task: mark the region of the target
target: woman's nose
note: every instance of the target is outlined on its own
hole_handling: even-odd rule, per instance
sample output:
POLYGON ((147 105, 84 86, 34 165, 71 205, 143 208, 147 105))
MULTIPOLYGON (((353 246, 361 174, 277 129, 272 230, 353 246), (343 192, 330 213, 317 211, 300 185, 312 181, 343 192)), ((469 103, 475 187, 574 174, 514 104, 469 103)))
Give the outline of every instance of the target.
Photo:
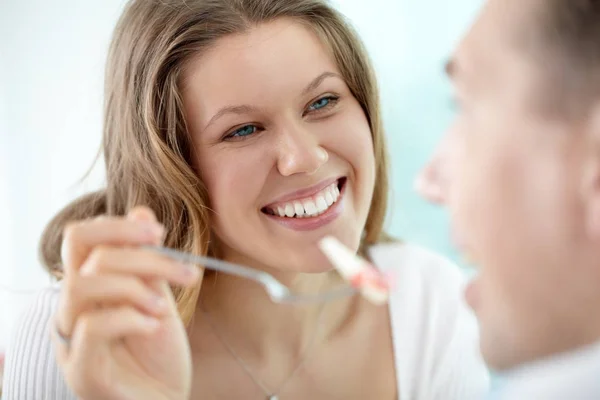
POLYGON ((327 151, 319 144, 317 139, 309 132, 298 130, 285 132, 281 141, 280 152, 277 163, 277 167, 280 173, 284 176, 290 176, 296 174, 312 174, 316 172, 328 161, 329 155, 327 151))

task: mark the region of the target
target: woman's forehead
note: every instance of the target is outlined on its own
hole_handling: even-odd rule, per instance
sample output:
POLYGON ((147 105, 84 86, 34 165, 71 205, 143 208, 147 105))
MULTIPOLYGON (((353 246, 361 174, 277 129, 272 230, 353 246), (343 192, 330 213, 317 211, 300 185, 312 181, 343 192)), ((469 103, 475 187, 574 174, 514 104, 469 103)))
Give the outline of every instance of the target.
POLYGON ((283 19, 262 24, 243 33, 226 36, 220 39, 204 53, 190 62, 186 70, 186 78, 190 81, 223 79, 232 80, 239 76, 245 77, 252 74, 257 78, 270 78, 273 72, 287 72, 286 77, 293 78, 297 76, 301 77, 303 71, 308 76, 312 75, 314 69, 332 68, 337 69, 334 58, 315 32, 303 24, 289 19, 283 19))
POLYGON ((242 103, 259 104, 266 101, 279 102, 302 97, 310 83, 324 73, 341 75, 333 57, 315 33, 302 24, 288 20, 283 20, 261 25, 246 33, 222 38, 207 52, 190 63, 184 76, 183 93, 185 102, 196 110, 205 110, 202 120, 209 118, 220 108, 242 103))

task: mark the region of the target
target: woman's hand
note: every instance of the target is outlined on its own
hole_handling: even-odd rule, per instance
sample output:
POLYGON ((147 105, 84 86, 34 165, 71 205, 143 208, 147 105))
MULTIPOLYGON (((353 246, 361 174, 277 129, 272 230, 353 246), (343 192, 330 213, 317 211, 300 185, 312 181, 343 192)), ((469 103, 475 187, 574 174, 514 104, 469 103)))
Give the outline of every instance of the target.
POLYGON ((159 245, 164 233, 150 209, 138 208, 131 211, 127 218, 103 217, 71 224, 65 231, 62 252, 65 274, 59 305, 55 320, 56 326, 53 338, 58 360, 68 384, 78 396, 86 400, 188 399, 191 389, 191 358, 188 339, 168 284, 196 285, 200 274, 196 267, 183 265, 151 251, 142 249, 141 245, 159 245), (58 335, 69 338, 69 345, 59 339, 58 335))

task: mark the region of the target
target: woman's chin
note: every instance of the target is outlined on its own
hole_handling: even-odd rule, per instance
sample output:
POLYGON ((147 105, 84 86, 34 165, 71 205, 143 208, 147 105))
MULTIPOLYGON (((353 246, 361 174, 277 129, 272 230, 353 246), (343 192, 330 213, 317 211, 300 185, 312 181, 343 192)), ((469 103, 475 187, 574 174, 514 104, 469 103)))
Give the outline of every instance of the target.
POLYGON ((327 273, 333 271, 334 267, 329 263, 325 256, 319 256, 321 257, 308 258, 300 262, 296 262, 292 264, 288 263, 283 265, 277 269, 283 272, 287 272, 303 274, 316 274, 327 273))

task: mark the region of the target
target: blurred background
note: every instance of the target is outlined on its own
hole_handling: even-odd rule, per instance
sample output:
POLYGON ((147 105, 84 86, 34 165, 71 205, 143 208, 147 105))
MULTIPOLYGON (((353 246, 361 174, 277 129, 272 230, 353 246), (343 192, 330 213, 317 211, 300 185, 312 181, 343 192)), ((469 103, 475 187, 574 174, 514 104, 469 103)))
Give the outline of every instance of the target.
MULTIPOLYGON (((84 174, 90 168, 99 148, 101 136, 103 69, 111 32, 124 4, 124 0, 85 1, 77 0, 0 0, 0 352, 5 348, 16 319, 35 291, 50 281, 37 259, 37 244, 44 225, 68 200, 103 185, 103 167, 101 163, 94 167, 88 179, 80 181, 84 174)), ((335 4, 352 20, 369 49, 377 70, 383 98, 383 108, 393 166, 393 192, 389 230, 397 236, 433 248, 458 262, 448 240, 448 227, 445 213, 424 203, 413 192, 413 177, 424 163, 452 117, 450 104, 451 88, 443 73, 444 63, 478 10, 482 0, 458 0, 454 1, 422 0, 336 0, 335 4)))

